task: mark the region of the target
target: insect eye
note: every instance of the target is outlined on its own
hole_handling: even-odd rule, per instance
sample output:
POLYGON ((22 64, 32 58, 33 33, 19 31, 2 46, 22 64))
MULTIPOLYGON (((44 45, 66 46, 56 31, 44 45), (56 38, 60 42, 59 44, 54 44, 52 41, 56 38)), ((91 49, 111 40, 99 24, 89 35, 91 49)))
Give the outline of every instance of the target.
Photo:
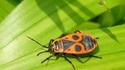
POLYGON ((55 46, 51 45, 48 50, 48 51, 53 52, 54 52, 54 47, 55 46))
POLYGON ((52 52, 54 52, 54 46, 52 46, 51 49, 52 52))

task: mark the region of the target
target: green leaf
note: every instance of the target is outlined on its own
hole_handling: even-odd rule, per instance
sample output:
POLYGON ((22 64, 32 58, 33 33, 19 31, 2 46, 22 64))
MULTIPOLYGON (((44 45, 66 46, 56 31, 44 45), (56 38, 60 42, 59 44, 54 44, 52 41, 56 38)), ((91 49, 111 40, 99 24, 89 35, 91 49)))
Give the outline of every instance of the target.
MULTIPOLYGON (((101 14, 106 11, 107 11, 104 7, 99 5, 97 0, 88 0, 84 2, 83 0, 59 0, 61 1, 55 0, 49 0, 45 1, 41 0, 23 0, 12 12, 0 25, 0 70, 51 70, 49 69, 56 70, 65 70, 63 69, 69 70, 73 67, 61 57, 57 60, 56 59, 55 61, 56 57, 53 57, 49 62, 47 66, 46 67, 46 62, 42 64, 40 62, 50 55, 52 55, 50 53, 46 53, 39 55, 41 56, 35 56, 41 51, 47 50, 45 49, 36 43, 26 37, 27 36, 28 36, 36 40, 42 44, 43 44, 47 45, 50 39, 55 39, 64 33, 71 33, 77 29, 80 29, 80 31, 91 34, 95 37, 99 37, 98 44, 100 49, 96 49, 93 53, 95 55, 100 56, 104 59, 98 59, 94 58, 88 59, 90 58, 81 58, 81 60, 86 63, 81 63, 77 60, 75 58, 69 57, 68 58, 72 61, 75 66, 77 70, 82 70, 82 69, 86 70, 93 69, 97 70, 98 69, 104 70, 109 69, 107 70, 115 69, 119 69, 123 70, 125 69, 123 65, 124 65, 125 61, 124 60, 125 47, 124 46, 125 24, 119 25, 120 26, 115 26, 108 28, 100 28, 100 24, 96 24, 96 22, 90 22, 89 20, 101 14), (84 30, 86 29, 90 29, 92 30, 84 30), (97 29, 92 29, 93 28, 99 28, 97 29), (83 26, 84 28, 81 27, 83 26)), ((120 6, 120 1, 116 0, 112 2, 112 0, 106 0, 107 5, 110 9, 116 6, 120 6)))
POLYGON ((16 0, 19 2, 17 2, 13 0, 14 1, 10 0, 0 0, 0 22, 5 19, 8 14, 10 14, 10 13, 16 6, 17 5, 20 3, 19 0, 16 0), (13 3, 13 4, 12 5, 12 3, 13 3))
POLYGON ((101 23, 101 27, 113 26, 118 25, 124 23, 125 19, 124 18, 125 15, 123 13, 125 12, 124 8, 125 10, 125 4, 120 4, 122 5, 117 6, 111 10, 113 11, 109 13, 110 12, 103 13, 105 14, 100 15, 99 22, 101 23), (107 18, 109 19, 106 19, 107 18))

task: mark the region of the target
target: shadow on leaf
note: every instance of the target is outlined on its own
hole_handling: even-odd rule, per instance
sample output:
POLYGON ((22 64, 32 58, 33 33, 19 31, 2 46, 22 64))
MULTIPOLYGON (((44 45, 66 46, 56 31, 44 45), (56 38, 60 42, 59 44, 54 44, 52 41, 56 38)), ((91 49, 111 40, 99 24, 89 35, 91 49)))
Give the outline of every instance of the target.
POLYGON ((48 1, 42 0, 36 0, 36 2, 38 6, 41 10, 47 14, 47 16, 49 16, 53 22, 56 22, 54 23, 58 26, 56 27, 59 27, 64 34, 65 30, 64 28, 65 26, 64 27, 63 23, 60 18, 61 16, 60 17, 58 12, 60 11, 57 9, 60 9, 66 13, 76 24, 77 22, 77 26, 78 25, 84 22, 85 21, 83 17, 82 16, 77 13, 79 12, 74 11, 72 7, 68 5, 71 4, 76 7, 84 13, 85 15, 90 16, 94 16, 94 15, 90 10, 85 7, 79 2, 75 0, 76 1, 68 0, 59 0, 61 1, 57 0, 46 0, 48 1))

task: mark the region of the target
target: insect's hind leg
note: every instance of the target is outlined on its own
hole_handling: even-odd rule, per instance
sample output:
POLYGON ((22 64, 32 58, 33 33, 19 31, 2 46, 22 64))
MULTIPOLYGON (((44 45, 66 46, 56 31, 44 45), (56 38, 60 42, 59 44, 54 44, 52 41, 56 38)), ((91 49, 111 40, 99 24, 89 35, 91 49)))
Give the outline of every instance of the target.
POLYGON ((65 55, 66 54, 61 55, 63 56, 65 60, 69 62, 72 66, 74 70, 75 70, 75 66, 73 64, 65 55))
POLYGON ((98 56, 91 55, 88 57, 92 57, 102 59, 102 57, 98 56))
POLYGON ((77 56, 79 55, 72 54, 72 56, 74 56, 79 62, 83 63, 84 62, 80 60, 81 56, 77 56))
POLYGON ((89 57, 92 58, 90 57, 102 59, 102 57, 93 55, 89 55, 84 57, 89 57))

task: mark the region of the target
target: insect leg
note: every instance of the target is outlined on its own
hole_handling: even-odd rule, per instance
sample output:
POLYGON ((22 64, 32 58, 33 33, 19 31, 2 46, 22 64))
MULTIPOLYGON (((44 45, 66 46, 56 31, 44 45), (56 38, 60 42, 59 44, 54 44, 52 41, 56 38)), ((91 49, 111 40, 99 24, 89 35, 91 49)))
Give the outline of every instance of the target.
POLYGON ((88 57, 92 57, 102 59, 102 57, 91 55, 87 56, 88 57))
POLYGON ((36 55, 38 56, 42 53, 48 52, 50 51, 46 50, 41 52, 40 52, 36 55))
POLYGON ((58 55, 58 52, 57 54, 53 54, 48 57, 41 62, 42 63, 43 63, 47 60, 48 60, 52 57, 58 55))
POLYGON ((75 33, 82 33, 78 30, 77 30, 75 31, 73 32, 75 33))
POLYGON ((83 63, 84 62, 80 60, 81 57, 74 54, 72 54, 79 62, 83 63))
POLYGON ((63 56, 65 59, 66 60, 71 64, 74 70, 75 70, 75 68, 73 64, 65 55, 64 53, 63 56))
POLYGON ((62 36, 66 36, 66 34, 61 34, 63 35, 59 36, 59 38, 64 37, 62 36))
POLYGON ((73 56, 77 58, 82 58, 74 54, 72 54, 73 56))
POLYGON ((49 48, 47 46, 43 45, 37 41, 32 38, 28 36, 26 37, 28 38, 35 42, 41 46, 45 48, 49 48))
POLYGON ((54 40, 52 39, 50 39, 49 44, 50 47, 51 45, 54 40))
POLYGON ((102 59, 102 57, 92 55, 89 57, 92 57, 102 59))
POLYGON ((99 39, 99 37, 96 37, 96 39, 99 39))

